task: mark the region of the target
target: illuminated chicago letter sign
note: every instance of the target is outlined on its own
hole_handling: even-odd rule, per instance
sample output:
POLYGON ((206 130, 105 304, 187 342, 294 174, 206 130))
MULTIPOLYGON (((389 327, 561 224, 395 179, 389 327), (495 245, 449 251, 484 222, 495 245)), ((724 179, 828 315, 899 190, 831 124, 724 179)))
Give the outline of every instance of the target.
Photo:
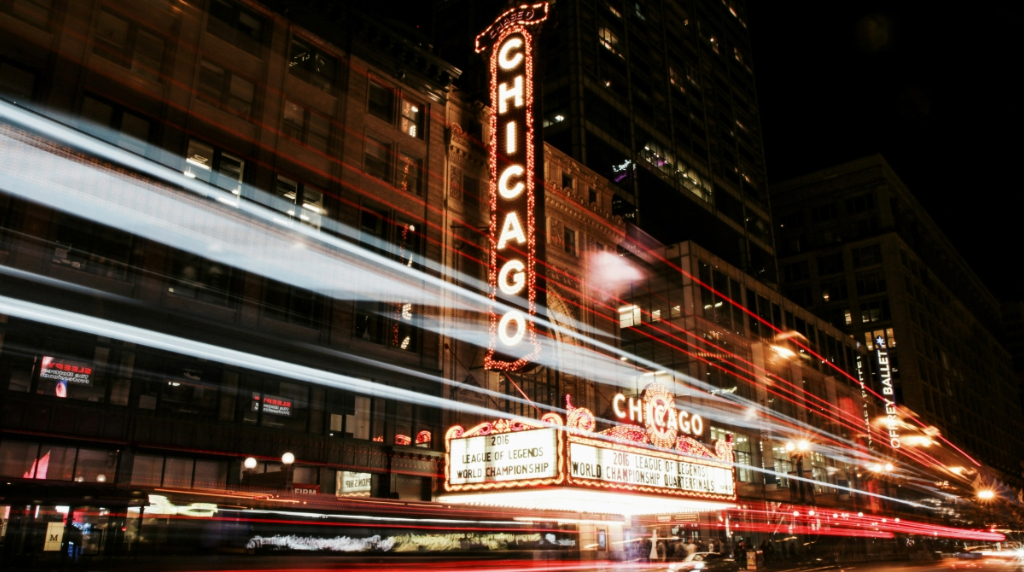
POLYGON ((534 320, 537 305, 536 244, 535 212, 540 206, 542 198, 535 184, 535 171, 539 159, 535 151, 533 58, 534 38, 529 30, 547 19, 547 1, 508 10, 476 38, 476 52, 491 49, 490 67, 491 114, 489 147, 490 185, 490 243, 489 280, 491 301, 489 347, 484 365, 490 369, 519 370, 537 356, 540 346, 536 336, 534 320))

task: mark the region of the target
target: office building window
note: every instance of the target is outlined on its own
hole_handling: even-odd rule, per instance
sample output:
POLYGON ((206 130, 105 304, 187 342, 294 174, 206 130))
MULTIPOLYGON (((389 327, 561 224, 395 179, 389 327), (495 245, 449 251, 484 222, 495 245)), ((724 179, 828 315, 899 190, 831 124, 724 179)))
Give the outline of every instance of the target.
POLYGON ((569 227, 564 227, 563 234, 565 252, 574 255, 577 253, 577 235, 576 231, 568 228, 569 227))
POLYGON ((854 269, 882 263, 882 256, 880 244, 875 244, 864 247, 855 249, 852 252, 854 269))
POLYGON ((310 328, 316 328, 320 326, 324 302, 322 296, 314 292, 276 281, 268 279, 265 294, 265 312, 267 316, 278 320, 310 328))
POLYGON ((52 262, 59 265, 110 278, 125 279, 127 276, 134 249, 134 241, 131 235, 120 230, 68 215, 60 215, 57 227, 52 262))
POLYGON ((174 250, 171 257, 171 285, 167 287, 169 293, 177 296, 190 298, 204 302, 220 305, 228 305, 233 303, 232 286, 234 271, 230 266, 187 252, 179 250, 174 250))
POLYGON ((8 0, 10 1, 0 3, 0 10, 4 11, 21 20, 40 28, 47 28, 50 16, 53 6, 53 0, 8 0))
POLYGON ((134 455, 131 475, 131 485, 147 487, 171 486, 179 488, 221 488, 227 484, 228 462, 220 461, 156 455, 134 455))
POLYGON ((846 200, 846 206, 847 214, 855 214, 867 211, 874 208, 874 198, 872 193, 866 193, 846 200))
POLYGON ((156 383, 161 387, 157 410, 175 416, 193 415, 211 419, 216 416, 218 403, 218 389, 221 373, 220 368, 184 360, 172 359, 165 365, 163 379, 156 383))
POLYGON ((618 38, 610 28, 606 27, 601 27, 598 32, 600 44, 609 51, 621 57, 618 46, 619 40, 618 38))
POLYGON ((293 102, 285 100, 284 104, 282 124, 282 133, 287 137, 308 145, 313 148, 322 152, 326 152, 328 148, 330 125, 330 119, 324 116, 309 110, 293 102))
POLYGON ((469 199, 479 201, 481 198, 480 180, 474 177, 467 175, 463 175, 462 182, 464 200, 469 199))
POLYGON ((424 117, 425 119, 424 107, 420 104, 403 99, 400 125, 400 129, 409 136, 420 139, 424 138, 424 117))
POLYGON ((421 195, 423 191, 423 161, 406 154, 402 153, 399 158, 398 188, 417 195, 421 195))
POLYGON ((255 91, 254 84, 250 81, 208 61, 203 61, 200 66, 198 85, 198 96, 209 103, 247 118, 252 115, 255 91))
POLYGON ((880 272, 858 275, 856 278, 856 286, 858 295, 863 296, 884 292, 886 289, 886 283, 884 273, 880 272))
POLYGON ((819 276, 825 276, 840 273, 844 271, 844 265, 842 252, 817 257, 817 270, 819 276))
POLYGON ((289 63, 289 73, 328 92, 334 84, 338 66, 336 58, 328 55, 321 50, 313 47, 310 43, 297 38, 292 38, 289 63))
POLYGON ((113 483, 116 475, 117 452, 112 451, 61 446, 35 442, 4 440, 0 445, 0 476, 27 479, 71 481, 97 483, 113 483))
POLYGON ((136 24, 111 13, 103 8, 97 20, 94 53, 132 71, 138 75, 157 82, 160 78, 165 43, 161 37, 140 27, 136 24))
POLYGON ((822 222, 832 220, 837 217, 837 210, 835 204, 831 203, 819 206, 818 206, 811 209, 811 213, 813 222, 822 222))
POLYGON ((356 338, 378 344, 385 344, 385 319, 383 315, 384 308, 382 303, 375 301, 361 301, 356 303, 355 331, 354 333, 356 338))
POLYGON ((848 290, 846 280, 836 280, 838 281, 824 282, 821 283, 821 296, 823 302, 833 302, 848 299, 848 290))
POLYGON ((371 138, 367 137, 365 143, 365 170, 366 174, 386 182, 392 183, 391 173, 392 151, 391 145, 371 138))
POLYGON ((860 303, 861 323, 872 323, 890 319, 890 312, 888 300, 885 298, 874 300, 860 303))
POLYGON ((637 326, 641 324, 641 308, 637 305, 629 305, 618 308, 620 328, 625 328, 637 326))
POLYGON ((809 278, 809 266, 806 260, 785 265, 783 269, 786 281, 789 282, 805 280, 809 278))
POLYGON ((567 174, 563 173, 562 176, 562 189, 566 188, 573 189, 575 188, 575 182, 573 177, 567 174))
POLYGON ((209 6, 209 17, 207 31, 213 35, 249 53, 259 56, 264 37, 265 22, 262 17, 234 2, 227 0, 211 0, 209 6))
POLYGON ((352 439, 371 440, 377 442, 384 442, 385 412, 386 401, 383 399, 356 395, 353 400, 352 414, 347 416, 345 420, 345 431, 352 439))
POLYGON ((0 61, 0 93, 10 97, 30 99, 33 95, 35 86, 36 74, 6 62, 0 61))
POLYGON ((399 222, 396 226, 396 234, 395 241, 397 248, 397 259, 404 265, 408 267, 420 266, 420 248, 421 236, 414 224, 399 222))
POLYGON ((245 167, 245 161, 239 157, 193 139, 189 143, 186 156, 184 172, 186 176, 214 184, 240 197, 242 190, 242 183, 245 167))
POLYGON ((151 122, 140 115, 123 107, 90 95, 84 95, 80 112, 82 120, 80 128, 96 137, 141 155, 145 155, 149 148, 148 143, 151 131, 151 122))
POLYGON ((394 93, 391 89, 371 80, 369 83, 369 89, 368 110, 370 114, 383 120, 389 123, 393 123, 394 119, 394 93))
POLYGON ((737 477, 740 482, 753 482, 753 478, 754 474, 751 468, 753 460, 751 442, 750 438, 746 435, 714 426, 710 429, 711 444, 721 440, 726 440, 731 434, 735 458, 737 477))
POLYGON ((280 380, 273 378, 268 378, 263 381, 261 394, 254 394, 252 408, 261 408, 260 424, 265 427, 275 427, 298 431, 306 431, 308 427, 309 411, 309 397, 310 387, 306 384, 280 380))
POLYGON ((324 194, 320 191, 289 178, 278 175, 275 181, 273 196, 270 206, 286 214, 292 219, 299 218, 302 222, 319 229, 322 222, 322 215, 326 212, 324 206, 324 194))

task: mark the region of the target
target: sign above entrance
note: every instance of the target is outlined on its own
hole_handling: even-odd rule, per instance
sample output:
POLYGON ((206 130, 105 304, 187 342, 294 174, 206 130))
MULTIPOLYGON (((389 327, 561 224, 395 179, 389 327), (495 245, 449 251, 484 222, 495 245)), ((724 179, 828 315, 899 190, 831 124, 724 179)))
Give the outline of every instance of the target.
POLYGON ((540 350, 534 323, 538 301, 536 262, 538 247, 536 237, 536 211, 543 206, 542 187, 535 185, 538 159, 536 151, 534 96, 534 59, 535 39, 531 31, 547 18, 548 2, 511 8, 476 38, 476 52, 490 48, 490 80, 491 112, 489 146, 490 190, 490 242, 489 281, 491 302, 488 350, 484 365, 490 369, 514 371, 521 369, 537 357, 540 350))
MULTIPOLYGON (((536 488, 561 485, 592 490, 626 491, 714 501, 731 501, 736 499, 734 460, 731 437, 716 441, 713 451, 688 435, 674 435, 668 441, 661 425, 646 431, 636 425, 620 425, 595 433, 596 419, 590 410, 573 406, 566 396, 568 416, 564 422, 558 414, 548 413, 539 420, 500 420, 481 424, 467 430, 460 426, 449 428, 445 441, 445 490, 449 492, 536 488)), ((668 419, 668 408, 651 405, 652 419, 668 419)), ((649 395, 660 395, 664 387, 652 383, 649 395)), ((684 412, 674 412, 677 423, 684 412)), ((693 416, 687 416, 692 433, 693 416)))

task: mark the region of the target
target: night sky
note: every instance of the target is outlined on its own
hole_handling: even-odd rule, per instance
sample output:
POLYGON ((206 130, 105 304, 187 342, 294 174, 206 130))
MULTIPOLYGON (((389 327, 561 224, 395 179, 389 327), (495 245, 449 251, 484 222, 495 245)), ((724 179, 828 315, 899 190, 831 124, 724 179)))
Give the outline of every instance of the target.
POLYGON ((950 5, 919 2, 772 2, 752 0, 747 3, 770 183, 880 152, 993 293, 1002 299, 1024 299, 1024 288, 1018 274, 1022 206, 1019 156, 1021 149, 1019 89, 1011 87, 1019 73, 1019 9, 1009 2, 950 5))
MULTIPOLYGON (((930 2, 832 0, 827 2, 747 0, 766 155, 768 180, 772 183, 880 152, 987 286, 1001 299, 1024 299, 1024 281, 1017 279, 1022 206, 1019 151, 1023 148, 1018 90, 1011 87, 1020 71, 1018 38, 1021 10, 1016 2, 938 5, 930 2)), ((407 8, 395 11, 393 3, 359 0, 366 9, 397 18, 430 33, 429 2, 393 0, 407 8)))

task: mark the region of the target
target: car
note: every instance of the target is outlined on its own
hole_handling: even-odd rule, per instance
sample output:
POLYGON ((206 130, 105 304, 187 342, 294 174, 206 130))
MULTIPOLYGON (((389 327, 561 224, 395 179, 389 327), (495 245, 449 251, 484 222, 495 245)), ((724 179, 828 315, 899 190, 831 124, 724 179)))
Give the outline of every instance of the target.
POLYGON ((694 571, 735 572, 739 570, 739 565, 734 559, 726 557, 726 555, 715 552, 697 552, 687 556, 683 561, 670 564, 668 571, 671 572, 694 571))

